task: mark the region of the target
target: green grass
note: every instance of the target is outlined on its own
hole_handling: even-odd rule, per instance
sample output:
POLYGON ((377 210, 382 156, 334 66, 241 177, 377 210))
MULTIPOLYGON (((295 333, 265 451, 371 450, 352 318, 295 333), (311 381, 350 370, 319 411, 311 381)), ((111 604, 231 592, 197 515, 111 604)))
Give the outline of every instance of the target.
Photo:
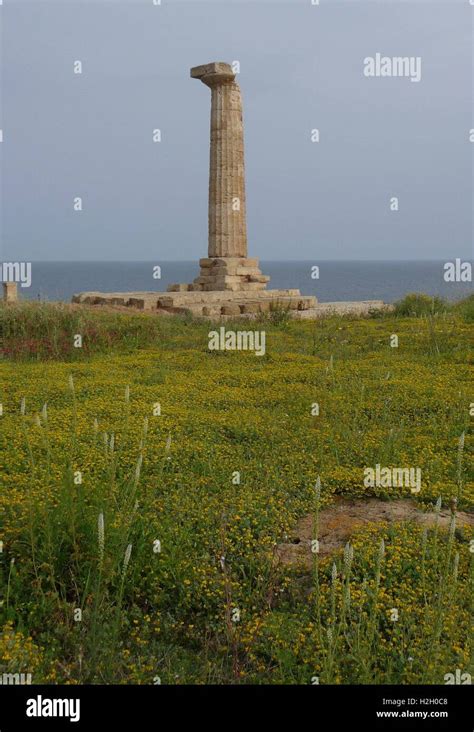
POLYGON ((30 359, 45 360, 53 359, 76 360, 87 358, 93 354, 113 352, 128 352, 157 342, 161 332, 160 323, 157 318, 140 314, 131 314, 125 317, 119 312, 67 305, 29 303, 25 301, 11 306, 0 305, 0 351, 4 357, 14 360, 26 360, 30 359), (82 339, 82 347, 76 347, 78 334, 82 339))
POLYGON ((458 668, 472 674, 473 554, 468 531, 421 530, 410 526, 370 526, 351 539, 352 549, 314 563, 313 572, 274 564, 274 549, 302 516, 320 511, 337 497, 378 495, 386 500, 411 496, 409 489, 364 488, 364 466, 420 466, 423 475, 419 506, 433 506, 441 495, 444 507, 456 496, 460 510, 474 511, 472 464, 472 326, 456 308, 422 317, 388 315, 377 319, 329 318, 313 323, 276 318, 254 326, 266 329, 267 354, 208 351, 208 333, 214 325, 181 318, 60 309, 56 323, 54 305, 0 309, 5 356, 0 366, 1 431, 0 436, 0 672, 33 672, 35 682, 88 683, 226 683, 400 683, 440 683, 458 668), (83 349, 68 348, 78 328, 83 334, 83 349), (27 345, 33 331, 42 345, 32 349, 27 345), (319 417, 310 415, 313 403, 320 403, 319 417), (390 346, 391 335, 398 334, 398 349, 390 346), (320 475, 320 494, 314 489, 320 475), (391 620, 394 607, 400 619, 391 620))

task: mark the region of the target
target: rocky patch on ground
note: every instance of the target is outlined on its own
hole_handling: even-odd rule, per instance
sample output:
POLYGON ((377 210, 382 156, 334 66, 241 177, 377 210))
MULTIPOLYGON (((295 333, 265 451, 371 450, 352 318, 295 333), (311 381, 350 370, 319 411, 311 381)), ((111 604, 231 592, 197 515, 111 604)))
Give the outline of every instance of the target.
MULTIPOLYGON (((407 500, 384 501, 376 498, 366 500, 356 499, 338 499, 334 504, 320 511, 318 536, 319 542, 319 558, 324 557, 345 546, 353 533, 370 523, 393 523, 403 521, 429 526, 436 526, 437 517, 434 511, 425 511, 413 501, 407 500)), ((276 551, 276 561, 285 564, 300 564, 311 568, 313 557, 311 550, 311 544, 313 528, 313 515, 309 514, 301 519, 286 542, 279 544, 276 551)), ((456 524, 457 528, 474 527, 474 514, 456 512, 456 524)), ((441 528, 447 528, 451 522, 451 510, 442 509, 439 513, 438 524, 441 528)))

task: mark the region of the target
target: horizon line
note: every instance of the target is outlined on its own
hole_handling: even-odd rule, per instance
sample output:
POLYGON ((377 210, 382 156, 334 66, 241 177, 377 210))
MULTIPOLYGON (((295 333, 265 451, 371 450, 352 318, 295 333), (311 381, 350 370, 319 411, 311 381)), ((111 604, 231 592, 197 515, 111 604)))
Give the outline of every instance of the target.
MULTIPOLYGON (((323 259, 319 258, 305 259, 273 259, 259 258, 260 262, 275 263, 283 262, 302 263, 319 263, 323 262, 338 263, 365 263, 369 262, 386 263, 418 262, 425 263, 443 263, 453 260, 453 256, 449 258, 423 259, 323 259)), ((117 259, 93 259, 73 260, 51 259, 28 259, 21 260, 33 263, 51 264, 49 263, 72 264, 81 264, 86 263, 109 264, 122 263, 124 264, 157 263, 157 261, 164 263, 180 263, 199 264, 199 260, 189 259, 160 259, 137 259, 133 260, 117 259)), ((454 257, 454 259, 459 259, 472 262, 473 258, 454 257)), ((6 263, 7 259, 2 258, 1 261, 6 263)), ((9 258, 8 261, 17 261, 9 258)))

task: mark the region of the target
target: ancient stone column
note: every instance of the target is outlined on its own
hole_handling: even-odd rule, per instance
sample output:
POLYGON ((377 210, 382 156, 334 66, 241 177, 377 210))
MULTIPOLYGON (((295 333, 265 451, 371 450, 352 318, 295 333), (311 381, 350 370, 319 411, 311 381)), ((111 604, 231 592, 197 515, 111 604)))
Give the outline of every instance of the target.
POLYGON ((208 216, 208 258, 200 258, 200 275, 190 284, 173 284, 168 286, 168 291, 219 291, 249 292, 264 290, 269 279, 260 272, 258 258, 248 258, 247 253, 247 238, 244 151, 242 104, 240 90, 230 65, 221 61, 191 68, 191 77, 200 80, 211 89, 210 162, 208 216))
POLYGON ((230 64, 218 62, 192 68, 190 77, 199 79, 211 89, 210 162, 209 189, 209 224, 208 257, 247 257, 247 244, 244 145, 241 93, 230 64))

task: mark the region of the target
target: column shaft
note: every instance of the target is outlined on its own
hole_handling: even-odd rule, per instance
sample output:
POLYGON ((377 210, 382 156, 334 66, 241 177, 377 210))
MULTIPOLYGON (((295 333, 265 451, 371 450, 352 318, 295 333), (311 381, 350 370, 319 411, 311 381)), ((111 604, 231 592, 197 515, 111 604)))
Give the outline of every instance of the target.
POLYGON ((220 83, 213 83, 211 87, 210 171, 209 184, 209 230, 208 257, 247 257, 247 240, 246 215, 244 148, 242 106, 240 88, 235 81, 226 80, 220 83))

